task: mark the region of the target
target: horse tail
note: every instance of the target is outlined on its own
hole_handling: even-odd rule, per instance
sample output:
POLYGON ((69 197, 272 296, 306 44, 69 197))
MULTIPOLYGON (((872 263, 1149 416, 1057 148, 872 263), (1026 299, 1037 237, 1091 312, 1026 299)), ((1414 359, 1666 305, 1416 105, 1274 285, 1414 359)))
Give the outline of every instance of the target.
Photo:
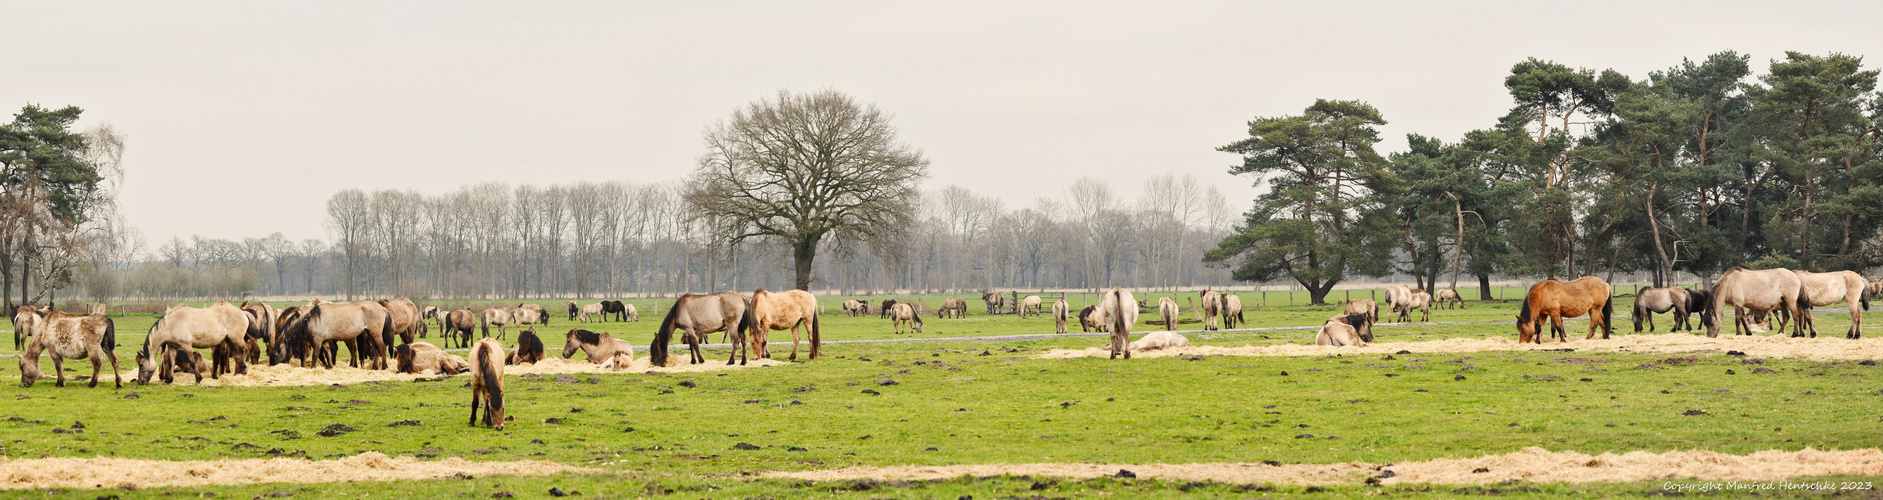
POLYGON ((1860 290, 1858 295, 1861 306, 1864 311, 1868 311, 1870 309, 1869 302, 1869 295, 1866 290, 1860 290))
POLYGON ((1605 339, 1612 333, 1611 319, 1613 314, 1614 296, 1605 297, 1605 301, 1602 310, 1602 321, 1605 339))
POLYGON ((478 318, 481 329, 481 337, 488 337, 489 335, 488 331, 489 323, 488 318, 489 312, 487 309, 484 314, 478 316, 478 318))
POLYGON ((105 323, 104 332, 101 339, 100 347, 109 353, 117 347, 115 336, 115 326, 113 321, 108 316, 103 318, 105 323))
POLYGON ((820 352, 821 340, 820 313, 813 311, 810 327, 810 337, 811 351, 810 358, 815 359, 820 352))
POLYGON ((1643 319, 1647 315, 1645 304, 1640 298, 1638 293, 1633 309, 1632 320, 1634 331, 1638 333, 1641 331, 1643 319))
POLYGON ((1128 325, 1125 324, 1124 313, 1126 307, 1136 307, 1133 305, 1126 305, 1119 288, 1108 292, 1114 304, 1114 310, 1106 311, 1113 324, 1113 328, 1111 332, 1113 336, 1124 334, 1128 331, 1128 325))
POLYGON ((685 298, 683 297, 674 304, 662 321, 649 348, 650 360, 654 366, 666 366, 668 354, 668 346, 671 342, 674 324, 685 298))

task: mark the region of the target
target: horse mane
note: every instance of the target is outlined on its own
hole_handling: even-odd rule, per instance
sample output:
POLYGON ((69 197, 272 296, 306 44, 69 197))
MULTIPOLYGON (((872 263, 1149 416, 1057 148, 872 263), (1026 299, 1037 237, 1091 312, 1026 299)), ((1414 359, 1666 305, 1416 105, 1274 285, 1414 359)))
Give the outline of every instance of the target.
POLYGON ((1348 325, 1358 328, 1367 324, 1367 315, 1363 314, 1348 314, 1350 315, 1345 315, 1344 320, 1348 325))
POLYGON ((668 355, 668 346, 672 339, 672 331, 679 312, 685 303, 695 296, 689 293, 678 298, 663 319, 649 348, 650 360, 654 366, 665 366, 668 355))
POLYGON ((1531 318, 1532 313, 1530 303, 1530 298, 1526 295, 1525 299, 1522 301, 1517 318, 1520 323, 1524 322, 1528 322, 1531 318))
MULTIPOLYGON (((601 336, 597 333, 583 329, 577 329, 572 332, 580 342, 591 344, 599 344, 601 341, 601 336)), ((520 339, 518 343, 522 343, 520 339)))

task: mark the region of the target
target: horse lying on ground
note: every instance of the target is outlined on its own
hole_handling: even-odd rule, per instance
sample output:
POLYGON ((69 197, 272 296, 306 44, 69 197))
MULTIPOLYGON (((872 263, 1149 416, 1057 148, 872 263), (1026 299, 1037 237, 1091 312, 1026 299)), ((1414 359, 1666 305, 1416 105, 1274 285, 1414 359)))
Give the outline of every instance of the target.
POLYGON ((428 370, 441 375, 454 375, 470 371, 468 362, 449 353, 427 342, 416 342, 395 347, 396 373, 416 374, 428 370))
POLYGON ((483 419, 483 425, 498 430, 503 430, 505 418, 503 392, 503 380, 504 366, 500 360, 505 356, 501 341, 487 338, 479 341, 471 348, 469 364, 471 369, 471 379, 470 383, 472 394, 470 426, 474 427, 478 425, 479 396, 486 400, 483 419))
POLYGON ((628 342, 613 338, 609 334, 592 332, 580 329, 575 329, 567 332, 565 346, 562 352, 563 358, 570 358, 577 352, 584 352, 587 356, 586 362, 600 364, 618 355, 625 356, 631 361, 633 354, 632 346, 628 342))
POLYGON ((1693 328, 1688 322, 1687 308, 1690 301, 1689 291, 1684 288, 1674 287, 1642 288, 1637 292, 1632 319, 1635 333, 1642 333, 1642 322, 1647 321, 1649 331, 1653 331, 1655 327, 1652 316, 1653 313, 1672 313, 1674 320, 1674 324, 1669 331, 1678 331, 1684 326, 1688 331, 1693 328))
POLYGON ((1545 318, 1550 320, 1552 334, 1566 343, 1567 337, 1562 325, 1563 319, 1591 315, 1588 338, 1593 338, 1597 327, 1601 328, 1604 340, 1610 337, 1613 305, 1610 287, 1603 279, 1590 276, 1567 282, 1551 279, 1540 282, 1530 288, 1516 316, 1520 343, 1541 343, 1538 333, 1545 318))
POLYGON ((107 359, 112 367, 116 389, 123 387, 114 350, 116 346, 114 322, 103 314, 80 316, 53 311, 30 324, 35 330, 24 353, 19 358, 22 380, 21 387, 30 387, 40 378, 39 359, 42 352, 50 354, 57 379, 56 387, 65 387, 63 364, 64 359, 89 359, 93 365, 93 371, 87 387, 95 388, 98 383, 98 375, 107 359))
POLYGON ((1167 331, 1154 331, 1129 344, 1128 350, 1135 351, 1145 351, 1188 346, 1190 345, 1186 337, 1181 334, 1166 330, 1167 331))
POLYGON ((769 331, 790 329, 793 335, 793 349, 789 359, 796 361, 801 328, 807 331, 806 339, 809 344, 808 359, 816 359, 821 352, 821 331, 816 298, 808 292, 801 290, 792 290, 775 294, 762 289, 756 289, 751 299, 752 314, 756 322, 752 334, 748 339, 758 358, 770 358, 767 339, 769 331))
POLYGON ((1348 346, 1365 347, 1372 339, 1370 328, 1370 323, 1365 314, 1347 314, 1330 318, 1316 336, 1315 345, 1334 346, 1348 346))
POLYGON ((519 335, 517 348, 509 353, 505 361, 506 365, 528 364, 533 364, 546 358, 545 347, 533 326, 519 335))

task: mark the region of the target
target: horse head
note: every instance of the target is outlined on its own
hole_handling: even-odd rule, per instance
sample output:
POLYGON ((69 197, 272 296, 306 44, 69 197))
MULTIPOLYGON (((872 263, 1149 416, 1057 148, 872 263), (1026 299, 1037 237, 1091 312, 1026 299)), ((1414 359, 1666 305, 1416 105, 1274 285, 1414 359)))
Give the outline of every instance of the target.
POLYGON ((584 345, 596 345, 601 342, 601 338, 600 334, 581 329, 573 329, 567 333, 565 346, 562 353, 564 358, 570 358, 577 352, 581 351, 584 345))

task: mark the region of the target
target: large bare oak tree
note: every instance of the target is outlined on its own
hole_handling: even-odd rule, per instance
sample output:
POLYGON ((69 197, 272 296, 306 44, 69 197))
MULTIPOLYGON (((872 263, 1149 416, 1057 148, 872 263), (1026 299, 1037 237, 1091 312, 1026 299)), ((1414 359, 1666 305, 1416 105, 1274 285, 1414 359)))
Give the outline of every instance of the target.
POLYGON ((704 134, 707 148, 689 182, 688 202, 704 217, 709 218, 730 245, 755 237, 775 237, 790 245, 795 261, 795 287, 809 290, 818 243, 827 235, 864 241, 881 253, 913 222, 918 182, 927 175, 928 161, 921 151, 899 141, 888 114, 832 89, 809 93, 780 92, 774 100, 758 100, 737 111, 728 119, 708 127, 704 134))

